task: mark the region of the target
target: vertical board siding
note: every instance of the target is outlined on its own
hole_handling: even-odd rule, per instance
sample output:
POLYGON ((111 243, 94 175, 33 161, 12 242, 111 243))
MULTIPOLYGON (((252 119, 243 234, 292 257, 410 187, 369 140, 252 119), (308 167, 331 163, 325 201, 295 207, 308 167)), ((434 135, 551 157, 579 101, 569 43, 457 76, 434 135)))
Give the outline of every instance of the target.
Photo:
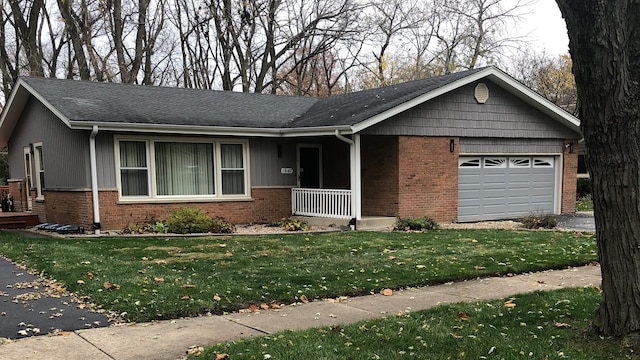
POLYGON ((89 131, 71 130, 57 117, 41 103, 32 97, 26 104, 23 112, 13 131, 9 142, 10 174, 12 178, 25 178, 23 148, 31 143, 43 142, 43 152, 45 176, 45 189, 85 189, 90 186, 89 159, 88 160, 89 131))
POLYGON ((249 145, 250 149, 250 180, 251 186, 295 186, 297 183, 297 178, 295 172, 291 174, 281 174, 281 168, 289 168, 296 169, 296 147, 294 141, 282 139, 250 139, 249 145), (281 144, 281 156, 278 158, 278 145, 281 144))
POLYGON ((96 138, 96 156, 98 180, 98 187, 102 190, 112 190, 117 189, 116 176, 115 156, 114 149, 114 140, 113 133, 99 132, 96 138))
POLYGON ((551 139, 515 139, 493 138, 460 138, 460 154, 557 154, 563 152, 563 140, 551 139))
POLYGON ((483 80, 489 89, 489 98, 485 104, 478 104, 474 98, 474 89, 477 82, 438 97, 386 120, 363 131, 363 134, 378 135, 452 136, 459 137, 468 137, 568 139, 579 138, 579 135, 513 95, 488 80, 483 80))

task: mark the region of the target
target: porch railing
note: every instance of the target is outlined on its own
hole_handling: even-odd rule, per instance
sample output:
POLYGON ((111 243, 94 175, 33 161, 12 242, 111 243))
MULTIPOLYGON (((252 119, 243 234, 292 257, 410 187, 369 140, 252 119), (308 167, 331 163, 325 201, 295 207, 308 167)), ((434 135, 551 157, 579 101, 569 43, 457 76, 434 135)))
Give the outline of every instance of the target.
POLYGON ((351 218, 351 190, 319 189, 292 188, 292 215, 347 219, 351 218))

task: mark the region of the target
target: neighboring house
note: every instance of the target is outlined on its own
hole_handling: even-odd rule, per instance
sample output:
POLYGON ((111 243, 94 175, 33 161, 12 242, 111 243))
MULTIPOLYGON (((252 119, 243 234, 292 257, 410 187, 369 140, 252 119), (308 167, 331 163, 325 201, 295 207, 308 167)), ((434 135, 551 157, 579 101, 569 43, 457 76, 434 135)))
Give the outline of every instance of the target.
POLYGON ((123 229, 127 224, 165 218, 177 207, 192 206, 235 223, 268 222, 295 214, 350 219, 371 216, 406 217, 430 216, 439 222, 471 221, 512 218, 534 211, 549 213, 575 212, 577 149, 580 135, 578 120, 498 69, 490 67, 325 98, 312 98, 24 77, 18 80, 0 118, 0 146, 9 146, 10 184, 16 209, 38 213, 40 221, 80 225, 88 229, 123 229))

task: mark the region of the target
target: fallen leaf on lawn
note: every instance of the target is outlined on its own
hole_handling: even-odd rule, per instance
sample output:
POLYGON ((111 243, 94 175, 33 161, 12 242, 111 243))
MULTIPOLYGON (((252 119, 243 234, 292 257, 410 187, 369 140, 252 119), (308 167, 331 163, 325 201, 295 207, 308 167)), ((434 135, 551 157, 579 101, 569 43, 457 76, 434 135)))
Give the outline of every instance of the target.
POLYGON ((188 294, 184 295, 182 298, 181 296, 181 300, 190 300, 192 297, 188 294))
POLYGON ((399 265, 403 265, 406 263, 404 262, 398 262, 395 264, 399 265))
POLYGON ((310 302, 309 301, 305 295, 301 295, 299 298, 301 302, 306 303, 310 302))
POLYGON ((77 284, 81 285, 86 283, 82 280, 77 280, 77 284))
POLYGON ((554 326, 557 328, 571 328, 571 325, 570 325, 566 323, 562 323, 554 321, 554 326))
POLYGON ((163 277, 154 277, 154 281, 157 282, 163 282, 165 281, 163 277))
POLYGON ((394 256, 389 256, 388 259, 389 260, 393 261, 394 260, 397 258, 394 256))
POLYGON ((147 271, 143 269, 139 269, 138 272, 140 274, 145 274, 146 272, 147 271))
POLYGON ((88 272, 84 274, 83 273, 83 277, 88 278, 90 279, 94 277, 94 274, 92 272, 88 272))
POLYGON ((464 312, 459 312, 458 316, 460 320, 467 321, 470 319, 469 315, 468 315, 464 312))
POLYGON ((387 288, 388 289, 383 289, 380 293, 385 296, 391 296, 393 295, 393 291, 392 290, 387 288))
POLYGON ((398 250, 393 250, 385 248, 383 251, 383 253, 392 253, 397 251, 398 250))
POLYGON ((458 333, 454 333, 450 335, 453 335, 451 336, 457 339, 463 338, 463 336, 462 336, 458 333))
POLYGON ((416 268, 421 269, 426 268, 426 266, 424 265, 416 265, 416 268))
POLYGON ((234 255, 230 252, 229 252, 225 253, 226 258, 227 257, 230 257, 234 255))
POLYGON ((263 257, 267 257, 268 255, 268 253, 264 252, 260 253, 260 256, 263 257))
POLYGON ((142 257, 141 260, 146 261, 149 259, 146 257, 142 257))
POLYGON ((477 270, 482 270, 486 268, 483 266, 476 265, 475 267, 474 265, 474 269, 477 270))
POLYGON ((181 286, 183 287, 181 288, 195 288, 195 285, 191 284, 185 284, 181 286))
POLYGON ((251 304, 248 309, 249 312, 258 312, 259 310, 259 309, 256 305, 252 304, 251 304))
POLYGON ((512 301, 514 300, 509 300, 504 303, 504 305, 505 307, 509 308, 513 308, 517 305, 512 301))
POLYGON ((199 356, 204 350, 204 348, 202 347, 196 346, 192 346, 187 349, 186 354, 189 355, 199 356))
POLYGON ((229 358, 228 354, 222 354, 214 353, 214 360, 225 360, 229 359, 229 358))
POLYGON ((116 290, 120 288, 120 285, 108 282, 104 282, 103 285, 103 287, 107 290, 109 290, 116 289, 116 290))
POLYGON ((217 294, 215 295, 214 295, 213 299, 216 301, 220 301, 221 299, 219 295, 217 294))
POLYGON ((263 304, 260 304, 260 308, 264 310, 267 310, 271 307, 265 303, 261 303, 263 304))

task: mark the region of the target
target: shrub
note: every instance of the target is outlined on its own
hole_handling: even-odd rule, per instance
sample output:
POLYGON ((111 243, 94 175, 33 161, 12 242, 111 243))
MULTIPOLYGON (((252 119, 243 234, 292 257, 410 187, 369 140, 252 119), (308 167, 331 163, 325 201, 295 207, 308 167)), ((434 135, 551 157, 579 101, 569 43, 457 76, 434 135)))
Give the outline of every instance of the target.
POLYGON ((306 221, 299 219, 287 218, 289 219, 283 219, 281 223, 282 228, 286 231, 307 231, 311 230, 312 227, 306 221))
POLYGON ((438 225, 433 219, 427 216, 422 217, 414 218, 398 218, 396 225, 396 230, 402 230, 407 231, 412 230, 417 231, 438 229, 438 225))
POLYGON ((168 232, 168 225, 161 221, 156 221, 156 222, 149 225, 148 224, 148 228, 151 232, 155 233, 159 233, 163 234, 168 232))
POLYGON ((122 231, 123 234, 141 234, 146 233, 148 229, 146 224, 130 223, 128 223, 122 231))
POLYGON ((173 211, 167 220, 166 223, 168 231, 172 233, 184 234, 193 233, 204 233, 209 232, 212 226, 212 219, 200 209, 183 207, 173 211))
POLYGON ((521 218, 520 221, 525 228, 532 229, 538 229, 542 228, 547 229, 554 229, 557 225, 557 220, 554 216, 549 214, 536 213, 532 213, 528 215, 521 218))
POLYGON ((222 217, 214 217, 211 222, 211 224, 210 231, 214 233, 231 233, 235 232, 235 226, 222 217))

